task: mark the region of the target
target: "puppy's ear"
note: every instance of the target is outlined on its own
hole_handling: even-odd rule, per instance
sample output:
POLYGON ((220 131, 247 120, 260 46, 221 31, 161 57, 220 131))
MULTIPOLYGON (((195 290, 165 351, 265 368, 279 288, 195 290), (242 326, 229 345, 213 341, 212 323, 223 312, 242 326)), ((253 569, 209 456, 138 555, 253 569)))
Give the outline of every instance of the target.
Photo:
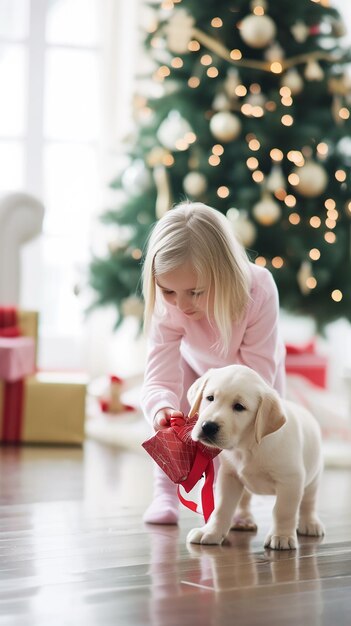
POLYGON ((286 418, 281 403, 277 394, 274 391, 263 394, 257 413, 255 424, 255 437, 258 445, 264 437, 280 429, 286 422, 286 418))
POLYGON ((204 388, 207 382, 208 378, 209 372, 208 372, 199 378, 192 384, 188 390, 187 394, 187 398, 189 402, 190 406, 189 415, 187 415, 191 418, 198 412, 201 402, 204 388))

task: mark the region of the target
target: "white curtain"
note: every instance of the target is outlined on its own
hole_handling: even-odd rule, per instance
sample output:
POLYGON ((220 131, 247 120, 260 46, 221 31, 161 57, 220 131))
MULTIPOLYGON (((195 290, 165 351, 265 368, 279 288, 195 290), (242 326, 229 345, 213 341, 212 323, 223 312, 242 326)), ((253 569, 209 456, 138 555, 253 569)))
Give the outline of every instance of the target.
MULTIPOLYGON (((139 27, 139 19, 142 0, 105 0, 101 4, 100 18, 104 45, 101 76, 102 119, 101 156, 102 177, 104 184, 100 213, 110 206, 115 206, 118 198, 116 192, 109 191, 109 184, 120 166, 124 151, 123 140, 132 131, 132 99, 135 87, 135 78, 138 62, 138 57, 141 51, 139 27)), ((116 312, 112 306, 107 309, 97 309, 87 320, 84 366, 91 375, 95 376, 106 373, 114 373, 123 377, 142 373, 145 349, 144 337, 139 333, 138 321, 133 318, 126 319, 117 333, 113 331, 116 312)), ((108 228, 100 224, 98 214, 92 225, 92 250, 98 254, 104 254, 109 240, 108 228)))

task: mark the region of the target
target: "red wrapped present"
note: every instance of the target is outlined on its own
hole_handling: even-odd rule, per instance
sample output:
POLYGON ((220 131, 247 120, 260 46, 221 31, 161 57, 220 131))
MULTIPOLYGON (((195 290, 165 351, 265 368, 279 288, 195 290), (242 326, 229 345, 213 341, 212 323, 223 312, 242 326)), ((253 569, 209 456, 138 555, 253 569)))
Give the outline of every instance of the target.
POLYGON ((321 355, 316 352, 316 345, 314 339, 308 343, 302 346, 298 346, 289 344, 286 345, 286 355, 285 368, 287 374, 294 374, 302 376, 306 378, 316 385, 322 388, 326 388, 327 382, 327 359, 325 356, 321 355))
MULTIPOLYGON (((179 417, 171 418, 171 426, 158 432, 142 444, 144 448, 173 482, 183 487, 188 494, 205 474, 205 482, 201 490, 202 509, 206 522, 214 509, 213 488, 214 476, 213 459, 222 451, 216 448, 211 448, 192 440, 191 432, 197 420, 197 415, 190 419, 179 417)), ((181 502, 193 511, 197 511, 197 504, 184 498, 178 488, 178 496, 181 502)))

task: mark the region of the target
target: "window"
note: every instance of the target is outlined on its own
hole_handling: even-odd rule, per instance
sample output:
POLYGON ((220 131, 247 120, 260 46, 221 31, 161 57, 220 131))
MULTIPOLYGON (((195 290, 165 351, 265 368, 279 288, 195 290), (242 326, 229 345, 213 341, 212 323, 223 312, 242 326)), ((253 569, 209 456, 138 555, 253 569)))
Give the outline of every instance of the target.
POLYGON ((46 209, 42 237, 29 245, 25 251, 22 266, 22 305, 40 309, 41 325, 40 357, 42 366, 80 366, 81 355, 74 351, 74 341, 77 347, 82 335, 83 305, 77 297, 78 286, 82 278, 82 272, 89 261, 91 218, 101 207, 102 176, 99 167, 102 111, 101 92, 102 23, 107 2, 99 0, 0 0, 0 194, 15 190, 27 190, 43 200, 46 209))

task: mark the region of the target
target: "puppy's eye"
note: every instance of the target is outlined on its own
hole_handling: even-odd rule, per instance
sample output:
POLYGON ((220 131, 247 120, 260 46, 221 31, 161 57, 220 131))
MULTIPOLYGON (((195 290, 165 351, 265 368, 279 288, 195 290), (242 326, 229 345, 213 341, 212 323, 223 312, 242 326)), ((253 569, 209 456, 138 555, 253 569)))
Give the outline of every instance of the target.
POLYGON ((214 396, 212 395, 208 395, 206 398, 207 401, 212 402, 214 401, 214 396))
POLYGON ((239 403, 235 403, 232 408, 233 408, 234 411, 241 412, 246 410, 246 409, 243 405, 239 403))

